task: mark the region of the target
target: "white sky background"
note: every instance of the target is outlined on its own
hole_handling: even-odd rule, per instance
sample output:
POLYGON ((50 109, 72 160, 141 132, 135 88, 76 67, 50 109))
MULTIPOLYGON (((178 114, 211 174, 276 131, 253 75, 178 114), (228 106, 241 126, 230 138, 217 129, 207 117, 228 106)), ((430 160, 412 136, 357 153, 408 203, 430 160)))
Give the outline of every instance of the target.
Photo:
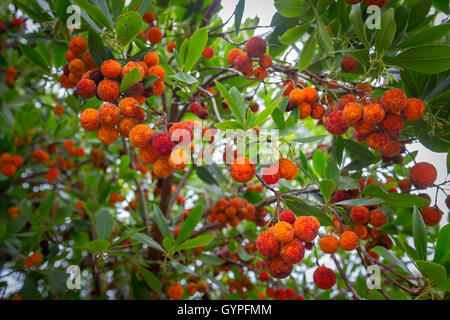
MULTIPOLYGON (((444 182, 447 178, 446 153, 436 153, 426 148, 419 143, 408 144, 407 150, 411 152, 418 150, 418 154, 416 158, 416 162, 428 162, 434 165, 438 173, 436 184, 444 182)), ((244 21, 248 18, 253 18, 257 16, 260 18, 259 25, 266 26, 270 25, 272 18, 276 11, 273 0, 246 0, 242 21, 244 21)), ((223 21, 226 21, 233 13, 238 2, 238 0, 223 0, 222 3, 223 8, 219 13, 219 15, 223 21)), ((448 210, 445 203, 446 196, 441 192, 439 193, 437 204, 439 208, 443 211, 445 215, 441 221, 441 226, 442 226, 448 223, 447 214, 448 210)), ((435 188, 430 188, 426 191, 432 199, 432 205, 434 205, 435 193, 435 188)), ((265 28, 256 29, 255 35, 262 34, 270 30, 265 28)), ((226 27, 233 27, 234 23, 234 16, 229 22, 226 27)), ((288 56, 293 60, 288 62, 292 63, 297 58, 295 52, 293 52, 293 56, 288 56)), ((304 46, 301 45, 297 45, 300 49, 304 46)))

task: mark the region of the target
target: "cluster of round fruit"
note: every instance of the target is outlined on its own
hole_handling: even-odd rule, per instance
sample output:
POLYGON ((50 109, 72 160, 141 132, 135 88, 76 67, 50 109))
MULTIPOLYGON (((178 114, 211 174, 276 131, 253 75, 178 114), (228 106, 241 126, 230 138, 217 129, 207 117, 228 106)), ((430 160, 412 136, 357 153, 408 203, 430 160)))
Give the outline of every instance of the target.
POLYGON ((189 104, 189 112, 196 114, 199 118, 204 120, 208 118, 209 116, 208 106, 205 104, 201 104, 196 102, 189 104))
MULTIPOLYGON (((266 296, 269 298, 273 298, 276 300, 304 300, 304 297, 300 295, 297 295, 294 289, 290 288, 285 289, 281 288, 276 289, 272 287, 268 287, 266 290, 266 296)), ((261 278, 265 279, 267 277, 268 280, 268 276, 267 273, 263 272, 259 275, 260 280, 263 281, 261 278)), ((260 295, 260 299, 264 299, 264 294, 260 295)))
POLYGON ((232 280, 234 279, 227 279, 224 281, 224 285, 228 286, 230 294, 234 291, 238 293, 242 293, 245 291, 250 291, 252 290, 254 286, 253 284, 248 277, 249 276, 242 276, 242 277, 232 280))
POLYGON ((8 153, 4 153, 0 155, 0 166, 2 174, 8 177, 9 177, 13 176, 16 172, 23 164, 23 158, 20 156, 16 155, 12 155, 8 153))
MULTIPOLYGON (((366 142, 370 148, 381 152, 384 157, 392 158, 400 154, 404 145, 398 139, 398 135, 404 126, 404 119, 411 121, 417 120, 422 117, 425 109, 425 105, 420 99, 414 98, 407 98, 406 94, 400 89, 393 88, 386 91, 381 99, 375 98, 369 99, 365 94, 360 100, 354 94, 346 94, 339 99, 338 105, 338 109, 330 112, 326 114, 325 125, 326 130, 334 135, 341 135, 347 132, 352 125, 355 129, 355 138, 362 142, 366 142)), ((372 90, 368 84, 363 90, 370 95, 372 90)))
POLYGON ((258 225, 264 225, 264 218, 267 213, 263 207, 256 209, 253 205, 248 203, 248 201, 244 199, 240 200, 236 198, 233 198, 229 200, 224 199, 220 199, 217 203, 212 206, 210 213, 208 213, 207 218, 211 223, 218 222, 224 225, 228 224, 233 227, 237 226, 240 220, 244 220, 253 221, 258 225))
POLYGON ((283 92, 283 96, 289 96, 289 100, 285 111, 291 111, 296 105, 299 110, 299 118, 304 119, 310 116, 311 118, 316 119, 322 119, 325 113, 325 107, 320 103, 318 101, 319 98, 316 89, 312 88, 301 82, 298 83, 303 87, 301 88, 295 88, 293 81, 288 81, 283 84, 281 88, 286 90, 283 92))
POLYGON ((268 259, 265 260, 269 272, 274 278, 281 279, 288 277, 291 274, 294 264, 301 262, 305 253, 305 247, 304 243, 312 242, 316 237, 320 228, 320 224, 316 217, 308 216, 301 216, 296 218, 293 212, 289 210, 283 210, 279 216, 279 221, 273 226, 259 235, 256 240, 256 245, 258 252, 268 259))
MULTIPOLYGON (((200 281, 199 276, 189 275, 187 279, 186 292, 189 296, 193 296, 197 292, 203 293, 207 291, 207 286, 206 282, 200 281)), ((169 285, 168 294, 169 298, 174 300, 178 300, 182 298, 184 294, 184 289, 182 285, 178 283, 174 283, 171 281, 169 281, 169 285)))
POLYGON ((11 88, 13 87, 18 75, 17 70, 16 68, 12 67, 8 67, 6 71, 5 83, 11 88))
POLYGON ((262 80, 268 76, 267 70, 272 64, 272 59, 270 55, 265 55, 267 47, 266 43, 264 39, 258 36, 254 36, 247 41, 244 49, 246 53, 243 53, 240 49, 236 48, 231 49, 227 54, 227 60, 229 64, 235 67, 238 71, 242 73, 244 77, 248 77, 255 76, 258 80, 262 80), (253 66, 253 59, 257 60, 259 65, 254 69, 253 66))
POLYGON ((32 267, 33 266, 41 263, 43 259, 43 254, 39 252, 34 252, 29 256, 27 257, 25 261, 25 265, 28 267, 32 267))
POLYGON ((246 189, 247 192, 256 192, 261 193, 263 190, 263 186, 260 184, 256 184, 254 185, 248 185, 246 189))
POLYGON ((292 161, 288 159, 284 158, 280 158, 275 165, 270 165, 264 168, 262 172, 262 177, 264 181, 268 184, 274 184, 278 182, 281 177, 287 180, 294 180, 298 173, 298 168, 296 164, 292 161))

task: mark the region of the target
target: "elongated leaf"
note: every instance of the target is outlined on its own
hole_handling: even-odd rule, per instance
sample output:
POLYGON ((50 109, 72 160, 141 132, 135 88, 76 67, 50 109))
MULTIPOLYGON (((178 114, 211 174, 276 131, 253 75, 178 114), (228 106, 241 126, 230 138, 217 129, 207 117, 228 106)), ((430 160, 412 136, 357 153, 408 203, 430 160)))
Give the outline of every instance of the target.
POLYGON ((396 49, 403 49, 412 47, 416 47, 422 45, 435 41, 447 35, 450 31, 450 23, 446 23, 444 24, 435 26, 427 28, 417 33, 412 36, 407 38, 400 42, 396 49))
POLYGON ((189 239, 177 246, 176 250, 184 250, 196 248, 205 246, 213 240, 214 236, 212 235, 201 235, 192 239, 189 239))
POLYGON ((427 233, 424 221, 420 212, 416 207, 414 207, 413 214, 412 225, 414 242, 415 248, 417 252, 418 258, 420 260, 426 260, 427 246, 427 233))
POLYGON ((35 49, 23 44, 19 43, 19 47, 22 52, 26 57, 37 65, 43 68, 43 69, 47 71, 49 70, 49 66, 44 62, 45 60, 40 53, 36 50, 35 49))
POLYGON ((311 35, 305 44, 302 50, 299 61, 298 69, 301 71, 305 69, 311 64, 312 60, 313 60, 317 42, 314 36, 315 35, 311 35))
POLYGON ((351 140, 345 139, 344 138, 343 142, 346 149, 352 157, 353 157, 364 162, 374 162, 376 159, 373 153, 368 150, 365 146, 357 142, 351 140))
POLYGON ((106 26, 109 30, 113 30, 113 27, 111 22, 105 15, 100 8, 94 5, 88 0, 70 0, 74 3, 79 6, 82 10, 86 12, 88 16, 94 20, 96 22, 97 26, 106 26))
POLYGON ((324 197, 326 201, 329 201, 332 194, 334 190, 335 186, 335 185, 334 181, 326 179, 319 182, 321 192, 324 197))
POLYGON ((108 211, 107 209, 103 208, 97 213, 96 222, 96 226, 95 224, 97 236, 99 239, 106 240, 111 233, 113 229, 113 223, 114 221, 112 216, 108 211))
POLYGON ((113 59, 114 57, 110 50, 104 47, 103 42, 101 38, 98 33, 97 34, 94 30, 90 29, 89 31, 88 38, 88 46, 90 54, 93 60, 97 67, 100 67, 104 60, 113 59))
POLYGON ((353 199, 345 200, 335 203, 335 205, 340 205, 357 207, 358 206, 369 206, 376 205, 386 202, 382 199, 378 198, 373 198, 371 199, 353 199))
POLYGON ((401 268, 408 273, 409 273, 409 271, 405 264, 398 258, 385 248, 381 246, 378 246, 370 250, 372 250, 377 253, 385 259, 401 268))
POLYGON ((428 200, 413 194, 402 193, 400 194, 390 192, 392 193, 388 193, 388 195, 386 199, 387 204, 388 204, 394 207, 403 208, 412 208, 415 206, 419 207, 423 207, 429 204, 428 200))
POLYGON ((209 184, 219 185, 217 181, 208 169, 208 168, 204 166, 199 166, 201 167, 197 167, 196 170, 198 177, 205 182, 209 184))
POLYGON ((353 28, 355 32, 359 39, 366 48, 369 49, 370 47, 369 40, 368 42, 364 24, 362 18, 360 3, 352 6, 352 9, 350 15, 350 20, 353 28))
POLYGON ((116 31, 117 39, 124 49, 128 44, 134 40, 134 39, 139 33, 143 24, 141 15, 137 12, 133 11, 130 11, 125 13, 121 16, 117 22, 116 27, 116 31))
POLYGON ((164 253, 166 253, 166 252, 155 240, 151 238, 147 235, 142 233, 138 233, 134 235, 131 238, 141 243, 143 243, 151 247, 164 253))
POLYGON ((448 258, 450 251, 450 224, 447 224, 439 231, 433 262, 437 263, 441 263, 442 262, 446 259, 448 258))
POLYGON ((193 33, 189 40, 189 46, 187 49, 187 53, 185 59, 184 70, 187 71, 191 70, 198 60, 199 60, 208 40, 208 32, 206 27, 204 27, 199 29, 193 33))
POLYGON ((160 292, 161 288, 161 284, 159 279, 153 273, 147 269, 143 268, 139 268, 139 270, 141 273, 143 277, 145 282, 150 288, 156 292, 160 292))
POLYGON ((237 5, 236 6, 234 13, 235 18, 234 25, 236 33, 237 35, 240 28, 241 23, 243 14, 245 7, 245 0, 239 0, 237 5))
POLYGON ((169 230, 169 226, 167 221, 163 213, 159 207, 155 204, 153 204, 154 219, 157 224, 160 231, 164 238, 165 237, 170 237, 171 235, 169 230))
POLYGON ((98 240, 89 241, 91 242, 86 243, 86 248, 94 252, 101 252, 107 250, 109 247, 109 242, 105 240, 97 239, 98 240))
POLYGON ((184 72, 179 72, 173 75, 169 75, 169 78, 174 79, 181 82, 189 84, 192 84, 198 81, 199 80, 189 74, 184 72))
POLYGON ((279 36, 279 40, 282 44, 289 45, 294 43, 302 37, 309 28, 310 28, 311 24, 307 23, 300 26, 296 26, 288 30, 280 37, 279 36))
POLYGON ((394 18, 394 10, 395 9, 391 8, 383 14, 381 18, 381 28, 376 31, 375 41, 376 43, 376 49, 380 52, 390 47, 395 35, 396 29, 396 24, 394 18))
POLYGON ((200 205, 193 208, 186 219, 183 223, 179 232, 176 238, 176 243, 179 244, 188 238, 199 222, 201 218, 202 214, 202 205, 200 205))
POLYGON ((313 216, 317 218, 322 226, 326 226, 333 225, 332 221, 326 213, 318 208, 314 206, 308 204, 302 200, 293 196, 282 196, 285 202, 289 209, 293 211, 297 216, 313 216))
MULTIPOLYGON (((228 104, 232 113, 235 116, 236 120, 242 124, 244 124, 244 114, 240 112, 236 102, 228 91, 221 83, 216 80, 215 81, 216 86, 221 94, 228 104)), ((256 122, 255 120, 255 125, 257 125, 256 122)))
POLYGON ((259 113, 254 122, 255 127, 256 126, 260 126, 264 124, 272 113, 279 105, 280 104, 286 102, 287 104, 288 97, 283 97, 285 98, 280 97, 272 102, 269 106, 264 109, 261 113, 259 113), (284 102, 281 101, 285 100, 284 101, 284 102))
POLYGON ((137 67, 135 67, 126 73, 122 80, 120 87, 120 92, 125 92, 134 84, 142 80, 142 77, 141 73, 137 67))
POLYGON ((438 286, 446 283, 447 281, 447 276, 446 269, 442 265, 435 263, 426 261, 418 260, 420 261, 416 261, 417 266, 419 270, 425 278, 429 279, 432 283, 433 284, 438 286))
POLYGON ((216 123, 214 126, 220 130, 233 129, 243 129, 243 128, 242 124, 236 121, 231 120, 227 120, 219 123, 216 123))
POLYGON ((333 40, 330 33, 327 28, 324 24, 319 18, 317 21, 316 35, 317 41, 322 49, 322 50, 326 52, 329 56, 334 57, 334 45, 333 40))

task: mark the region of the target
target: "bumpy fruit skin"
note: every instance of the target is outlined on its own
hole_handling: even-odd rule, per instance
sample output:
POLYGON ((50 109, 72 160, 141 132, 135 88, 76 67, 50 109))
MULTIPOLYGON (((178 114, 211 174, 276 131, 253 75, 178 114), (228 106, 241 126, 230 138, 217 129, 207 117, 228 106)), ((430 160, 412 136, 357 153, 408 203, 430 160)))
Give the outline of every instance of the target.
POLYGON ((276 239, 272 232, 266 231, 265 231, 258 236, 256 240, 256 247, 259 253, 261 253, 263 256, 271 258, 277 256, 279 252, 280 246, 280 244, 276 239))
POLYGON ((325 113, 325 109, 323 105, 319 103, 314 103, 311 107, 311 112, 310 116, 314 119, 322 119, 325 113))
POLYGON ((358 68, 359 64, 357 60, 350 56, 346 56, 341 62, 341 69, 346 73, 351 73, 355 72, 358 68))
POLYGON ((173 53, 173 50, 176 49, 176 43, 172 41, 169 41, 167 44, 167 48, 168 52, 173 53))
POLYGON ((116 78, 120 75, 121 71, 121 67, 119 63, 116 61, 111 59, 103 62, 100 68, 100 70, 103 76, 107 78, 116 78))
POLYGON ((398 182, 398 185, 400 189, 403 193, 408 193, 412 186, 412 183, 410 179, 403 179, 398 182))
POLYGON ((335 285, 336 281, 336 276, 333 270, 323 266, 319 266, 314 272, 313 276, 314 282, 316 286, 323 290, 328 290, 332 288, 335 285))
POLYGON ((97 132, 97 136, 100 141, 106 144, 111 144, 115 142, 117 140, 118 136, 118 132, 116 128, 111 126, 101 126, 98 130, 97 132))
POLYGON ((186 152, 181 149, 177 149, 172 151, 169 157, 169 163, 172 168, 176 170, 183 170, 186 166, 188 162, 188 156, 186 152))
POLYGON ((112 80, 108 79, 104 79, 98 84, 97 91, 97 95, 99 99, 108 102, 112 102, 116 101, 119 97, 119 89, 120 87, 117 81, 112 80))
POLYGON ((15 165, 10 163, 9 163, 2 166, 1 169, 2 174, 8 177, 10 177, 14 175, 16 173, 17 169, 15 165))
POLYGON ((304 243, 297 239, 294 239, 289 242, 282 244, 281 248, 280 249, 280 256, 286 263, 295 264, 301 262, 304 256, 305 250, 304 243))
POLYGON ((151 27, 147 32, 147 37, 151 44, 155 44, 160 43, 163 37, 163 35, 159 28, 155 27, 151 27))
POLYGON ((230 65, 234 65, 234 60, 235 62, 236 57, 242 54, 242 52, 241 50, 237 48, 232 48, 227 54, 227 60, 230 65))
POLYGON ((287 180, 294 180, 298 173, 298 168, 296 164, 292 161, 288 159, 284 158, 280 158, 278 162, 278 166, 280 171, 280 175, 282 179, 283 178, 287 180))
POLYGON ((99 125, 98 118, 98 112, 96 109, 90 108, 86 108, 81 114, 80 119, 80 123, 83 128, 88 131, 93 131, 97 130, 99 125))
POLYGON ((187 145, 191 143, 194 137, 194 134, 192 128, 187 123, 183 122, 179 122, 172 125, 169 130, 169 134, 174 138, 176 143, 181 146, 187 145))
POLYGON ((368 7, 372 5, 375 5, 381 8, 387 4, 389 0, 364 0, 365 5, 368 7))
POLYGON ((53 111, 55 115, 59 115, 58 116, 63 114, 64 113, 64 109, 63 106, 59 105, 55 105, 57 106, 54 106, 53 111))
POLYGON ((147 73, 147 75, 155 75, 159 77, 159 79, 155 82, 159 81, 163 81, 165 78, 165 74, 166 74, 165 70, 161 67, 157 65, 150 67, 147 73))
POLYGON ((411 98, 407 100, 407 104, 405 108, 403 109, 401 113, 403 117, 407 120, 412 121, 420 119, 423 115, 425 110, 425 106, 424 102, 419 99, 415 98, 411 98))
POLYGON ((363 113, 363 119, 364 121, 372 124, 377 124, 384 120, 385 115, 385 111, 381 105, 377 104, 369 104, 364 108, 363 113))
POLYGON ((289 94, 289 99, 294 102, 297 106, 304 102, 306 97, 305 91, 303 89, 295 88, 289 94))
POLYGON ((361 104, 357 103, 348 103, 344 108, 343 113, 345 118, 350 122, 355 122, 359 120, 363 117, 363 107, 361 104))
POLYGON ((249 55, 247 54, 241 54, 236 57, 234 61, 234 65, 238 71, 242 72, 243 73, 252 72, 253 70, 252 61, 249 55))
POLYGON ((42 262, 43 258, 43 254, 39 252, 35 252, 30 256, 26 258, 25 264, 27 267, 31 267, 38 264, 42 262))
POLYGON ((320 225, 317 221, 312 218, 314 217, 306 216, 301 216, 296 219, 296 220, 293 227, 294 231, 294 237, 304 242, 309 242, 313 241, 316 237, 317 236, 320 225))
POLYGON ((345 106, 349 103, 354 102, 356 102, 357 98, 352 94, 346 94, 341 97, 338 102, 338 106, 339 110, 344 110, 345 106))
POLYGON ((385 157, 394 157, 400 154, 401 150, 403 145, 399 142, 397 141, 393 141, 383 149, 382 154, 385 157))
POLYGON ((161 156, 168 156, 171 152, 174 146, 174 142, 173 142, 170 134, 166 133, 162 132, 164 133, 159 133, 153 137, 152 142, 152 147, 155 153, 156 153, 161 156))
POLYGON ((278 167, 276 166, 270 165, 263 169, 262 176, 263 180, 268 184, 273 184, 277 183, 280 178, 280 171, 278 167))
POLYGON ((330 254, 333 254, 337 252, 339 247, 339 243, 338 239, 334 236, 330 235, 326 235, 320 239, 319 244, 323 252, 330 254))
POLYGON ((310 104, 306 102, 303 102, 298 105, 298 106, 300 113, 299 119, 304 119, 308 117, 311 113, 311 106, 310 104))
POLYGON ((265 272, 261 272, 259 275, 259 280, 263 282, 267 282, 269 278, 268 274, 265 272))
POLYGON ((285 262, 280 256, 276 256, 267 260, 267 267, 269 272, 274 278, 279 279, 283 279, 287 277, 291 274, 293 267, 293 265, 285 262))
POLYGON ((236 181, 242 183, 246 183, 248 182, 254 177, 255 173, 255 165, 252 160, 246 157, 238 157, 233 163, 230 167, 230 173, 232 178, 236 181))
POLYGON ((341 110, 337 110, 329 113, 326 117, 325 123, 325 127, 327 131, 334 135, 341 135, 347 132, 350 126, 350 124, 345 117, 342 111, 341 110))
POLYGON ((139 109, 138 105, 138 101, 134 98, 130 97, 129 97, 122 99, 119 103, 119 108, 122 115, 122 116, 127 117, 136 117, 137 114, 139 109))
POLYGON ((294 230, 291 224, 288 223, 283 221, 279 221, 281 222, 276 223, 273 228, 273 233, 275 237, 275 239, 281 243, 286 243, 291 241, 294 237, 294 230))
POLYGON ((96 95, 97 87, 94 81, 89 79, 82 79, 77 83, 76 92, 81 96, 86 99, 92 98, 96 95))
POLYGON ((146 12, 142 17, 143 20, 149 24, 151 24, 156 20, 156 16, 151 12, 146 12))
POLYGON ((159 157, 159 155, 155 153, 150 145, 144 147, 139 149, 139 158, 143 164, 153 164, 159 157))
POLYGON ((259 66, 254 70, 254 74, 255 76, 258 80, 262 80, 268 76, 267 70, 260 66, 259 66))
POLYGON ((317 90, 312 87, 305 87, 303 90, 303 91, 305 95, 305 101, 310 104, 314 104, 318 99, 318 95, 317 90))
POLYGON ((355 131, 356 131, 361 134, 367 134, 371 132, 374 128, 374 125, 363 120, 360 120, 354 124, 355 131))
POLYGON ((121 70, 121 76, 122 78, 130 71, 135 68, 138 68, 142 78, 144 78, 146 74, 145 75, 145 70, 142 66, 142 65, 136 62, 128 62, 121 70))
POLYGON ((354 207, 351 209, 350 216, 354 223, 359 225, 366 224, 369 220, 369 211, 366 207, 362 206, 358 206, 360 207, 354 207))
POLYGON ((292 224, 290 225, 294 224, 294 223, 296 219, 295 214, 290 210, 285 210, 281 212, 279 216, 279 220, 282 221, 286 222, 292 224))
POLYGON ((249 55, 250 56, 255 58, 259 58, 263 57, 265 53, 267 48, 266 43, 264 39, 258 36, 255 36, 251 38, 246 42, 245 50, 249 55))
POLYGON ((211 47, 205 47, 205 48, 202 53, 202 56, 207 59, 211 59, 214 55, 214 49, 211 47))
POLYGON ((416 164, 411 168, 410 173, 410 178, 412 182, 416 187, 420 189, 424 189, 433 185, 437 177, 437 172, 435 167, 429 163, 421 162, 416 164))
POLYGON ((152 52, 148 52, 144 57, 144 61, 147 65, 149 68, 155 65, 159 64, 159 57, 156 53, 152 52))
POLYGON ((383 211, 376 209, 372 210, 371 209, 369 216, 369 221, 372 226, 376 228, 381 227, 387 222, 387 216, 383 211))
POLYGON ((431 207, 427 206, 423 208, 422 207, 421 214, 422 216, 424 221, 427 226, 434 226, 438 225, 441 219, 443 214, 441 210, 440 210, 436 207, 431 207))
POLYGON ((87 42, 84 38, 77 36, 72 38, 68 45, 69 49, 75 54, 79 55, 83 53, 87 50, 87 42))
POLYGON ((175 284, 170 286, 169 291, 168 293, 170 298, 174 300, 178 300, 181 299, 184 293, 184 291, 183 287, 179 284, 175 284))
POLYGON ((403 118, 397 115, 392 114, 388 114, 384 119, 381 124, 382 128, 392 137, 394 137, 402 130, 404 126, 404 122, 403 118))
POLYGON ((138 124, 130 130, 129 135, 130 140, 133 145, 138 148, 142 148, 148 146, 150 143, 154 134, 152 129, 148 126, 143 124, 138 124))
POLYGON ((120 109, 116 106, 112 104, 108 103, 106 103, 101 106, 98 111, 98 118, 101 125, 108 126, 114 126, 119 123, 121 114, 120 109))
POLYGON ((153 164, 152 173, 156 178, 166 178, 173 174, 173 169, 170 165, 168 159, 168 157, 160 157, 160 158, 156 160, 153 164))
POLYGON ((381 131, 377 131, 370 134, 369 134, 366 141, 369 147, 373 149, 378 151, 382 151, 389 145, 391 140, 389 135, 381 131))
POLYGON ((120 121, 118 125, 118 130, 121 136, 127 138, 129 137, 129 133, 133 127, 137 125, 138 124, 135 118, 129 117, 123 117, 120 121))
POLYGON ((339 240, 339 244, 342 249, 346 251, 350 251, 355 250, 359 243, 359 239, 357 235, 352 231, 344 231, 340 236, 339 240))
POLYGON ((382 100, 383 106, 386 111, 391 113, 398 114, 406 107, 407 103, 407 96, 401 89, 393 88, 388 90, 384 93, 382 100))
POLYGON ((272 66, 272 59, 270 55, 264 55, 264 56, 260 58, 258 62, 260 66, 266 69, 267 69, 272 66))
POLYGON ((86 70, 86 66, 84 62, 80 59, 77 58, 77 59, 72 60, 69 64, 68 69, 69 67, 69 72, 76 76, 81 77, 82 75, 86 70))

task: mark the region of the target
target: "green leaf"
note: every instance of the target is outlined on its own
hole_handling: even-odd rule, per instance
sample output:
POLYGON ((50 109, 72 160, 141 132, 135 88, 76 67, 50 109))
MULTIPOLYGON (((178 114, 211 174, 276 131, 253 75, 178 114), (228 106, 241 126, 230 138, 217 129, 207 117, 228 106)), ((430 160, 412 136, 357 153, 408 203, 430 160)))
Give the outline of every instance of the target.
POLYGON ((172 252, 175 246, 175 240, 173 238, 165 237, 163 240, 163 245, 166 250, 170 253, 172 252))
POLYGON ((395 256, 389 251, 385 248, 381 246, 377 246, 371 250, 377 253, 385 259, 392 263, 396 265, 408 273, 410 273, 410 272, 406 266, 400 259, 395 256))
POLYGON ((192 239, 189 239, 185 241, 176 247, 176 250, 184 250, 196 248, 205 246, 211 242, 215 236, 211 235, 201 235, 192 239))
POLYGON ((239 0, 238 4, 236 6, 234 13, 235 19, 234 23, 236 34, 237 35, 239 31, 242 19, 243 14, 245 7, 245 0, 239 0))
POLYGON ((343 141, 344 146, 351 156, 355 158, 364 162, 374 162, 376 159, 375 155, 371 152, 362 144, 351 140, 345 139, 343 141))
POLYGON ((179 69, 182 69, 184 66, 189 46, 189 39, 184 39, 184 40, 181 45, 178 57, 178 65, 179 69))
POLYGON ((88 38, 88 46, 89 52, 93 60, 97 67, 100 67, 103 62, 109 59, 114 59, 114 57, 111 51, 105 47, 104 47, 102 38, 94 30, 90 29, 89 31, 88 38))
POLYGON ((141 243, 143 243, 151 247, 164 253, 166 253, 166 252, 155 240, 151 238, 147 235, 142 233, 138 233, 132 236, 131 237, 131 238, 141 243))
POLYGON ((382 15, 381 20, 381 28, 376 30, 376 34, 375 39, 377 52, 381 52, 390 47, 394 38, 396 30, 396 25, 394 17, 394 10, 395 9, 391 8, 382 15))
POLYGON ((102 252, 108 249, 110 244, 108 241, 104 240, 97 239, 89 242, 85 244, 86 248, 94 252, 102 252))
POLYGON ((327 202, 329 201, 332 194, 335 188, 335 184, 334 181, 326 179, 319 182, 321 192, 327 202))
POLYGON ((158 228, 165 239, 166 238, 171 237, 171 234, 169 230, 169 226, 167 221, 163 213, 159 207, 155 204, 153 204, 154 218, 154 219, 158 226, 158 228))
POLYGON ((127 155, 123 155, 121 158, 119 165, 119 171, 121 172, 129 168, 130 162, 130 157, 127 155))
POLYGON ((288 99, 288 97, 279 97, 279 98, 275 100, 267 107, 264 110, 258 114, 254 122, 255 127, 256 126, 262 126, 267 120, 274 110, 282 103, 287 103, 288 99))
POLYGON ((412 70, 424 73, 433 74, 446 71, 450 69, 450 46, 446 44, 437 44, 433 45, 428 45, 409 49, 393 57, 385 57, 384 61, 390 65, 396 66, 408 70, 412 70))
POLYGON ((385 199, 387 204, 394 207, 403 208, 412 208, 415 206, 419 207, 423 207, 429 204, 428 200, 423 198, 416 195, 406 193, 402 193, 400 194, 391 192, 387 194, 387 198, 385 199))
POLYGON ((326 165, 327 159, 326 155, 321 151, 317 149, 316 149, 313 155, 313 159, 312 157, 313 163, 313 167, 316 172, 320 177, 324 178, 325 176, 326 165))
POLYGON ((116 31, 117 39, 124 49, 130 42, 132 42, 139 33, 141 29, 143 24, 141 15, 137 12, 133 11, 128 11, 123 14, 119 19, 116 24, 116 31))
MULTIPOLYGON (((236 102, 228 91, 221 83, 216 80, 215 79, 215 83, 219 91, 228 104, 233 115, 235 116, 236 120, 242 124, 244 124, 244 113, 241 113, 238 107, 236 102)), ((245 108, 244 111, 245 113, 245 108)))
POLYGON ((186 59, 184 66, 184 70, 187 71, 191 70, 198 60, 199 60, 208 40, 208 32, 206 26, 195 31, 192 35, 189 40, 189 45, 187 49, 186 59))
POLYGON ((278 12, 283 16, 289 18, 293 18, 301 16, 306 10, 310 8, 308 1, 300 0, 274 0, 274 4, 278 12))
POLYGON ((317 20, 317 24, 316 33, 317 41, 324 52, 328 53, 329 56, 334 57, 334 45, 333 40, 330 33, 325 26, 322 21, 318 18, 317 20))
POLYGON ((139 71, 138 67, 133 67, 130 71, 126 73, 122 80, 120 87, 120 91, 121 93, 125 92, 134 84, 142 80, 141 72, 139 71))
POLYGON ((196 167, 196 172, 198 177, 203 181, 209 184, 212 184, 219 185, 217 181, 208 169, 204 166, 199 166, 201 167, 196 167))
POLYGON ((113 30, 113 27, 111 22, 105 15, 100 8, 92 4, 90 1, 86 0, 72 0, 72 2, 79 6, 84 11, 85 11, 88 16, 94 20, 98 27, 99 26, 106 26, 109 30, 113 30))
POLYGON ((231 120, 227 120, 222 122, 221 122, 214 125, 217 129, 221 130, 232 129, 243 129, 243 128, 242 124, 236 121, 231 120))
POLYGON ((447 281, 447 275, 445 267, 440 264, 439 264, 432 262, 425 261, 419 260, 420 261, 416 261, 417 266, 419 270, 425 278, 430 279, 431 283, 437 286, 445 284, 447 281))
POLYGON ((369 49, 370 45, 367 39, 367 37, 364 24, 362 18, 360 3, 352 6, 352 9, 350 15, 350 19, 353 29, 365 48, 369 49))
POLYGON ((325 171, 325 177, 333 181, 335 185, 338 185, 339 181, 339 169, 336 162, 333 157, 328 157, 328 158, 325 171))
POLYGON ((199 80, 189 74, 184 72, 179 72, 173 75, 169 75, 169 78, 174 79, 181 82, 189 84, 192 84, 198 81, 199 80))
POLYGON ((300 26, 296 26, 292 28, 287 30, 280 38, 279 36, 279 40, 282 44, 289 45, 294 43, 301 38, 310 27, 312 25, 309 23, 307 23, 300 26))
POLYGON ((219 266, 220 265, 223 263, 223 260, 217 256, 201 254, 203 255, 199 256, 199 260, 203 262, 207 265, 219 266))
POLYGON ((156 292, 160 292, 161 290, 161 285, 160 281, 157 276, 155 276, 152 272, 147 269, 143 268, 139 268, 139 270, 143 277, 145 282, 152 290, 156 292))
POLYGON ((297 197, 291 196, 282 196, 288 208, 294 212, 298 216, 313 216, 317 218, 322 226, 329 226, 333 225, 333 223, 328 215, 323 211, 314 206, 309 205, 305 202, 297 197))
POLYGON ((56 191, 52 191, 42 202, 40 205, 38 210, 40 215, 43 216, 45 215, 50 216, 52 212, 52 209, 54 205, 56 196, 57 195, 56 191))
POLYGON ((439 231, 433 262, 437 263, 441 263, 448 258, 450 250, 450 224, 447 224, 439 231))
POLYGON ((352 206, 352 207, 363 206, 368 206, 377 205, 385 202, 385 200, 379 198, 365 199, 361 199, 363 198, 359 199, 353 199, 345 200, 335 203, 335 205, 352 206))
POLYGON ((301 53, 299 61, 298 70, 301 71, 307 68, 311 63, 314 57, 316 46, 317 43, 315 38, 312 34, 304 45, 302 50, 301 53))
POLYGON ((414 206, 413 212, 412 227, 414 242, 415 247, 417 254, 419 260, 426 260, 427 248, 427 233, 424 221, 421 214, 419 210, 414 206))
POLYGON ((429 27, 414 34, 414 35, 407 38, 400 42, 396 48, 397 49, 402 49, 420 46, 437 40, 447 35, 450 31, 450 23, 443 23, 445 24, 429 27))
POLYGON ((45 60, 41 54, 38 51, 31 47, 20 43, 18 45, 21 51, 26 57, 37 65, 41 67, 46 71, 49 71, 49 66, 44 62, 45 60))
POLYGON ((114 221, 112 216, 108 211, 107 209, 103 208, 102 207, 97 214, 96 221, 96 226, 95 224, 97 236, 99 239, 106 240, 111 233, 113 229, 113 223, 114 221))
POLYGON ((183 223, 179 232, 176 238, 176 243, 178 244, 186 240, 195 228, 199 222, 202 216, 202 205, 200 205, 193 208, 186 219, 183 223))
POLYGON ((152 85, 155 82, 159 79, 159 77, 155 75, 149 75, 145 77, 142 82, 144 87, 144 89, 146 89, 152 85))

